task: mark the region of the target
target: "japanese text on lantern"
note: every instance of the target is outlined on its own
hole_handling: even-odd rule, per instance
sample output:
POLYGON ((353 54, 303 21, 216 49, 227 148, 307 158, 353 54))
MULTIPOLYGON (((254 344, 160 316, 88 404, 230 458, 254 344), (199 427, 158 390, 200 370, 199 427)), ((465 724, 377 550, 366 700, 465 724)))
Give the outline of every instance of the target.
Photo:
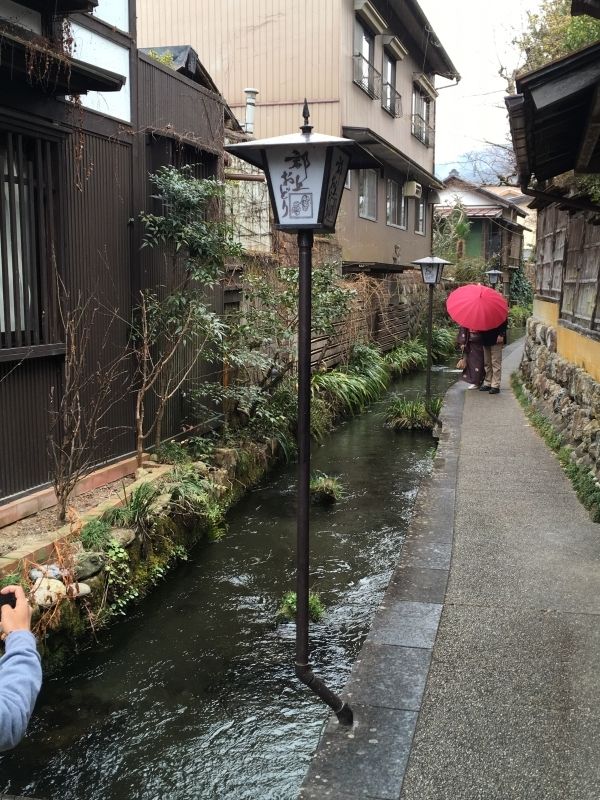
POLYGON ((282 202, 283 212, 282 216, 300 219, 311 219, 313 215, 313 193, 307 183, 309 179, 308 171, 311 163, 308 157, 308 150, 303 153, 297 150, 293 150, 291 155, 285 158, 285 166, 281 176, 279 189, 282 202))

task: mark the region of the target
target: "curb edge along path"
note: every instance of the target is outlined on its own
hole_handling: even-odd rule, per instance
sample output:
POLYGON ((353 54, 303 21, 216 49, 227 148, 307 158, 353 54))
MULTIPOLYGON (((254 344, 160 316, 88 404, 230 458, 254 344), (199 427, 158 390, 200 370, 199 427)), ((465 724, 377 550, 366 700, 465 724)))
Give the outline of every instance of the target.
POLYGON ((344 800, 370 798, 398 800, 421 705, 448 580, 454 528, 454 511, 460 432, 464 399, 464 384, 455 383, 447 392, 441 414, 443 425, 432 473, 422 482, 416 498, 412 519, 403 544, 398 564, 357 659, 344 692, 354 711, 355 723, 351 729, 342 728, 333 717, 328 722, 300 792, 299 800, 344 800))
POLYGON ((519 366, 521 342, 506 348, 502 393, 497 396, 465 391, 458 383, 447 392, 442 414, 444 427, 432 473, 422 486, 398 565, 344 692, 353 705, 357 722, 349 732, 330 719, 299 796, 303 800, 552 800, 599 800, 600 773, 597 743, 600 739, 600 624, 600 526, 591 522, 555 457, 528 422, 509 387, 510 374, 519 366))

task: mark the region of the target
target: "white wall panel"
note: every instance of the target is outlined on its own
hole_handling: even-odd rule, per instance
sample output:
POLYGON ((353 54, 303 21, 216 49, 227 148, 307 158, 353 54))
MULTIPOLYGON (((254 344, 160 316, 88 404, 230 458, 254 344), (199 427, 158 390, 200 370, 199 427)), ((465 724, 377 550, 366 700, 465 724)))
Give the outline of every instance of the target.
POLYGON ((71 27, 75 43, 74 57, 80 60, 111 71, 126 77, 126 83, 119 92, 90 92, 82 96, 82 105, 87 108, 130 122, 131 114, 129 49, 121 46, 73 22, 71 27))
POLYGON ((99 0, 98 6, 94 9, 93 14, 103 21, 123 31, 129 31, 129 0, 99 0))

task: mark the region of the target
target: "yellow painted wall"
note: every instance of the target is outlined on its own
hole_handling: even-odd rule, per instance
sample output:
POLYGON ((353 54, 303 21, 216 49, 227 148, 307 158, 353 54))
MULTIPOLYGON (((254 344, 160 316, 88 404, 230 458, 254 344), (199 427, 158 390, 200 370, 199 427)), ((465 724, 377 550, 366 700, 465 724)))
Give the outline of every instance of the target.
POLYGON ((557 351, 560 356, 572 363, 582 368, 595 380, 600 382, 600 343, 559 325, 557 329, 557 351))
POLYGON ((582 368, 595 380, 600 382, 600 343, 577 332, 561 326, 559 320, 559 304, 537 299, 534 300, 533 313, 534 317, 555 328, 557 332, 557 353, 566 360, 582 368))
POLYGON ((558 327, 559 315, 559 304, 543 300, 536 297, 533 303, 533 317, 543 322, 556 328, 558 327))

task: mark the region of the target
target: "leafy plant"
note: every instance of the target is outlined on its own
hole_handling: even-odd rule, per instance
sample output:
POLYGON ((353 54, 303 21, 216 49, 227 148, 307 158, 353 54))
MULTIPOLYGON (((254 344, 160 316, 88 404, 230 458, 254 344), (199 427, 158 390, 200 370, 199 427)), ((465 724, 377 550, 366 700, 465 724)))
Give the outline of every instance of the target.
POLYGON ((417 429, 428 430, 433 429, 435 422, 434 417, 438 417, 444 399, 438 397, 432 398, 429 405, 431 414, 428 413, 427 405, 424 397, 409 398, 399 395, 395 395, 388 406, 385 413, 386 424, 395 430, 417 429))
POLYGON ((518 268, 512 272, 510 282, 509 295, 511 302, 518 306, 525 307, 531 309, 533 302, 533 288, 530 282, 527 278, 522 263, 520 263, 518 268))
POLYGON ((531 308, 519 306, 512 306, 509 310, 508 323, 508 327, 513 328, 520 328, 525 326, 527 320, 531 315, 531 308))
POLYGON ((213 455, 215 448, 215 439, 208 436, 195 436, 189 438, 186 442, 186 446, 189 454, 193 460, 209 459, 213 455))
POLYGON ((432 326, 432 360, 435 361, 443 360, 456 352, 456 342, 457 332, 456 328, 432 326))
POLYGON ((159 463, 176 464, 181 464, 190 461, 190 454, 184 445, 179 442, 173 441, 169 441, 161 444, 155 451, 159 463))
MULTIPOLYGON (((283 620, 291 621, 295 619, 297 614, 297 592, 289 591, 283 595, 277 614, 278 619, 283 620)), ((309 592, 309 597, 308 601, 309 609, 309 619, 314 622, 319 622, 322 618, 324 613, 324 609, 318 593, 309 592)))
POLYGON ((416 370, 425 368, 427 361, 427 350, 422 341, 412 338, 404 341, 395 349, 386 354, 385 359, 389 369, 394 377, 399 377, 403 375, 416 370))
POLYGON ((142 213, 139 218, 144 226, 144 247, 160 248, 164 269, 161 292, 142 290, 132 320, 132 346, 137 367, 135 405, 136 451, 139 467, 142 462, 144 442, 152 434, 156 449, 160 446, 163 420, 168 402, 184 387, 202 357, 209 360, 220 353, 225 333, 224 321, 207 306, 207 291, 221 276, 226 258, 241 255, 241 250, 233 239, 232 230, 215 216, 215 209, 223 195, 223 184, 213 179, 201 180, 194 178, 192 167, 176 168, 166 165, 150 176, 163 210, 162 214, 142 213), (155 400, 155 409, 151 420, 147 420, 148 399, 152 394, 155 400))
POLYGON ((80 539, 85 550, 96 551, 102 551, 106 546, 110 537, 111 526, 105 521, 101 519, 95 519, 85 524, 81 530, 80 539))
POLYGON ((364 344, 355 344, 352 350, 348 366, 348 371, 360 376, 367 384, 369 388, 369 392, 374 399, 386 390, 388 386, 390 378, 386 365, 385 359, 377 349, 364 344))
POLYGON ((128 554, 126 550, 114 540, 110 540, 106 550, 107 560, 105 567, 107 599, 109 611, 115 614, 125 615, 125 607, 140 594, 132 584, 132 573, 128 554))
POLYGON ((191 466, 182 465, 176 468, 171 474, 168 481, 163 485, 163 490, 171 494, 171 507, 174 512, 186 516, 195 516, 204 520, 212 532, 223 529, 224 523, 224 512, 215 495, 214 486, 211 482, 201 477, 191 466))
POLYGON ((311 495, 313 502, 324 504, 334 503, 341 499, 343 492, 342 484, 339 479, 327 475, 321 472, 317 472, 311 477, 309 486, 311 495))
POLYGON ((21 585, 24 589, 28 589, 28 585, 27 581, 22 574, 18 573, 10 573, 10 574, 0 577, 0 588, 12 585, 21 585))
POLYGON ((110 510, 103 515, 102 520, 112 525, 134 528, 141 535, 144 548, 148 545, 156 520, 156 513, 154 505, 159 493, 159 489, 153 482, 143 482, 127 497, 124 505, 110 510))

